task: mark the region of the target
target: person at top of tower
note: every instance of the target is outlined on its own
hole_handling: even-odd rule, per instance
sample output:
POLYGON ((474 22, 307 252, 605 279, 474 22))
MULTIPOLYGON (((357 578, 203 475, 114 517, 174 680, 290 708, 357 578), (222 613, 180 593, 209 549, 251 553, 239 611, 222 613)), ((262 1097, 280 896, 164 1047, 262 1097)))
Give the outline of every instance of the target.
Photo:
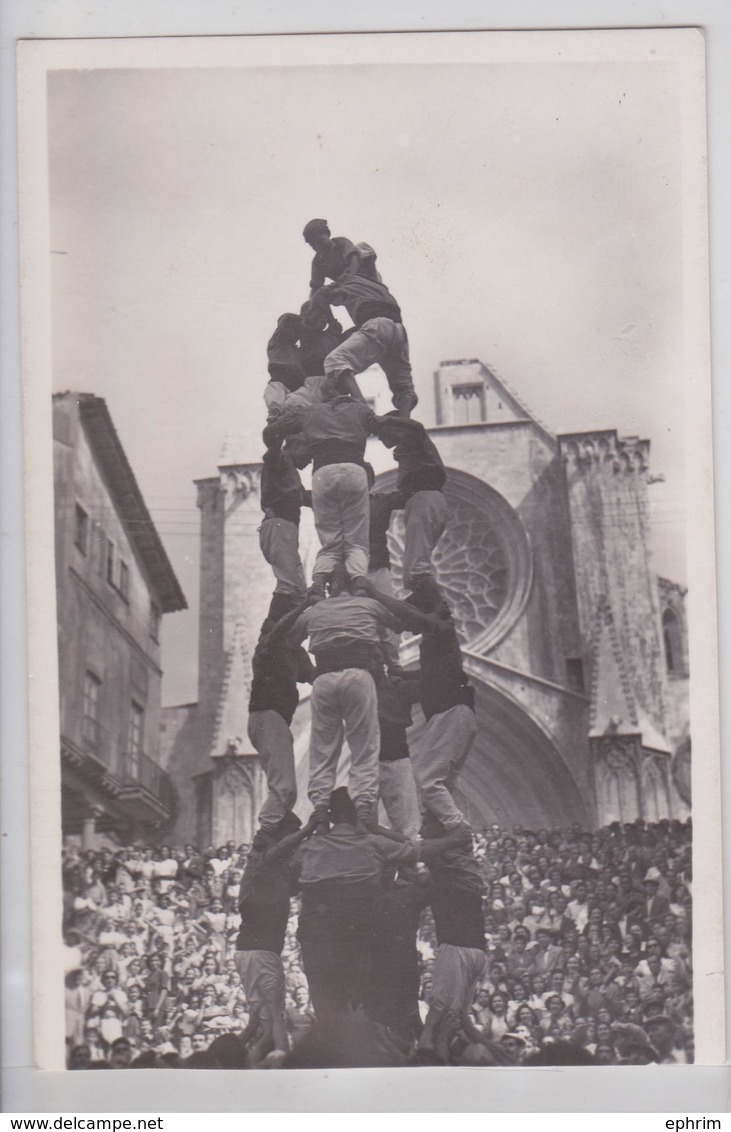
POLYGON ((360 274, 346 273, 331 284, 320 288, 311 298, 312 310, 307 319, 313 319, 316 308, 328 312, 332 305, 345 307, 356 329, 324 359, 325 374, 337 382, 338 388, 362 399, 355 377, 375 363, 379 364, 387 377, 394 405, 401 416, 408 418, 418 401, 414 386, 409 356, 408 336, 403 325, 400 307, 385 285, 360 274))
POLYGON ((335 280, 346 272, 360 274, 379 282, 382 280, 375 266, 376 253, 367 243, 360 243, 355 245, 345 237, 331 237, 330 231, 327 221, 323 219, 313 219, 308 222, 303 231, 303 237, 315 253, 311 267, 310 290, 313 295, 328 279, 335 280))
POLYGON ((378 436, 386 447, 394 449, 394 457, 398 465, 397 484, 404 510, 405 533, 402 568, 404 585, 418 592, 424 591, 433 600, 441 599, 441 592, 437 586, 432 558, 433 551, 446 526, 448 507, 443 491, 447 475, 438 450, 421 423, 413 420, 404 420, 396 413, 388 413, 382 420, 378 436))
POLYGON ((277 619, 291 609, 292 599, 302 598, 306 590, 306 582, 298 545, 301 506, 312 506, 312 494, 303 487, 299 472, 312 460, 309 448, 301 438, 293 435, 284 445, 281 437, 273 439, 263 456, 260 492, 261 505, 264 517, 259 530, 259 541, 262 554, 274 572, 276 584, 268 616, 277 619))
POLYGON ((465 762, 477 730, 474 712, 474 690, 464 672, 459 642, 448 605, 440 599, 412 593, 404 603, 377 591, 367 578, 360 583, 363 591, 382 604, 396 619, 403 618, 404 607, 412 607, 422 634, 420 644, 419 699, 427 722, 419 744, 410 751, 414 772, 424 803, 448 830, 469 825, 453 799, 452 793, 459 771, 465 762))

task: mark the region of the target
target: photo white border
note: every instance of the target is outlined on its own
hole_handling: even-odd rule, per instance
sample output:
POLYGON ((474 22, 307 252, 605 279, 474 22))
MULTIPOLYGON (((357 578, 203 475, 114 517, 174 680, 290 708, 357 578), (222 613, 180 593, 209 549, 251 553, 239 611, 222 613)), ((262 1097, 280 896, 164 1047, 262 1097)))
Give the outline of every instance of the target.
MULTIPOLYGON (((44 469, 34 457, 29 468, 31 476, 37 476, 37 482, 31 497, 38 500, 38 510, 28 515, 27 526, 27 533, 28 541, 34 545, 43 546, 47 552, 50 545, 51 555, 53 548, 52 525, 52 477, 49 473, 48 466, 44 469)), ((699 551, 699 562, 690 570, 691 582, 691 595, 701 576, 695 573, 696 568, 703 570, 705 575, 704 580, 709 596, 713 591, 713 580, 711 567, 712 559, 712 552, 709 553, 708 529, 703 516, 698 519, 699 529, 693 532, 694 536, 690 543, 699 551)), ((697 751, 700 742, 713 743, 713 733, 715 714, 714 701, 715 689, 711 682, 700 693, 700 701, 698 697, 698 693, 694 691, 693 709, 695 715, 699 710, 709 723, 705 735, 698 736, 698 729, 699 725, 694 717, 694 745, 697 751)), ((47 816, 51 817, 51 810, 53 810, 52 822, 58 827, 57 811, 58 782, 57 757, 56 759, 55 768, 55 781, 52 780, 50 764, 45 768, 40 783, 34 785, 34 805, 37 798, 42 809, 47 808, 47 816)), ((55 647, 40 656, 35 658, 32 673, 32 686, 41 687, 55 686, 55 647), (49 679, 54 680, 52 684, 46 683, 49 679)), ((35 373, 48 372, 50 375, 50 359, 47 348, 44 344, 36 340, 34 335, 26 341, 27 351, 26 357, 30 359, 30 363, 35 373)), ((49 611, 53 603, 53 593, 39 593, 32 596, 30 605, 31 609, 31 614, 36 620, 45 618, 45 623, 47 628, 49 611), (45 608, 43 604, 45 600, 45 608)), ((720 970, 722 965, 717 956, 707 954, 702 965, 704 973, 710 982, 715 982, 715 1000, 719 1003, 722 999, 722 995, 719 991, 720 970)), ((705 1076, 714 1071, 697 1068, 687 1071, 673 1069, 670 1074, 662 1070, 656 1071, 661 1073, 665 1083, 662 1090, 663 1100, 667 1101, 674 1090, 675 1084, 670 1089, 670 1077, 675 1078, 677 1073, 681 1078, 687 1077, 688 1072, 695 1079, 700 1073, 705 1076)), ((494 1076, 502 1071, 488 1070, 490 1086, 486 1096, 483 1089, 479 1090, 483 1094, 481 1107, 496 1108, 500 1111, 501 1105, 498 1101, 498 1094, 502 1093, 502 1089, 496 1088, 498 1079, 494 1076)), ((426 1102, 427 1081, 423 1075, 431 1076, 432 1071, 421 1070, 418 1076, 418 1091, 425 1104, 423 1111, 430 1109, 454 1110, 454 1098, 447 1093, 451 1104, 446 1106, 439 1104, 430 1104, 426 1102)), ((29 416, 36 422, 44 421, 44 427, 50 415, 50 407, 47 394, 50 390, 50 380, 45 389, 45 403, 43 407, 39 404, 28 403, 29 416)), ((700 484, 709 485, 710 471, 710 458, 706 461, 698 460, 695 465, 691 462, 690 470, 695 479, 695 488, 700 484)), ((44 1014, 48 1011, 54 1011, 53 996, 48 997, 48 988, 44 986, 42 978, 37 981, 36 994, 36 1004, 44 1014)), ((713 651, 713 642, 707 640, 702 642, 696 639, 695 641, 691 640, 691 665, 698 664, 701 659, 708 656, 709 648, 713 651)), ((520 1075, 520 1104, 516 1106, 518 1109, 525 1108, 526 1094, 532 1092, 525 1075, 535 1076, 535 1071, 522 1070, 516 1071, 507 1071, 508 1078, 517 1071, 520 1075)), ((45 901, 39 910, 42 924, 45 925, 45 932, 53 933, 53 924, 58 923, 53 906, 45 901)), ((41 854, 38 864, 41 877, 58 868, 58 862, 55 854, 47 855, 41 854)), ((714 782, 698 782, 694 776, 694 792, 697 796, 699 790, 706 792, 711 789, 716 802, 720 805, 720 794, 714 782)), ((536 5, 523 5, 515 4, 510 11, 510 23, 515 26, 524 21, 517 19, 518 8, 525 10, 531 7, 535 9, 536 5)), ((53 731, 53 751, 57 754, 58 730, 57 725, 53 728, 49 727, 46 735, 42 737, 34 735, 34 743, 37 737, 47 742, 53 731)), ((362 44, 365 40, 358 36, 357 39, 350 41, 346 54, 348 58, 344 61, 352 61, 353 53, 357 54, 362 48, 354 49, 359 40, 362 44)), ((543 1094, 540 1098, 540 1103, 536 1106, 539 1111, 544 1111, 544 1101, 548 1100, 548 1076, 537 1074, 539 1078, 543 1076, 546 1091, 540 1090, 543 1094)), ((568 1077, 573 1080, 572 1090, 576 1082, 577 1075, 583 1079, 585 1073, 595 1079, 595 1070, 583 1070, 581 1071, 570 1071, 568 1077)), ((103 1108, 110 1110, 117 1108, 121 1111, 120 1105, 115 1106, 109 1091, 112 1084, 106 1077, 105 1091, 109 1097, 109 1103, 104 1103, 103 1108)), ((252 1079, 264 1077, 268 1080, 267 1075, 259 1074, 247 1075, 247 1102, 251 1092, 259 1089, 253 1090, 254 1083, 252 1079)), ((286 1086, 284 1082, 279 1082, 279 1087, 275 1090, 281 1094, 296 1091, 300 1088, 293 1083, 292 1087, 286 1086)), ((612 5, 612 23, 621 22, 621 4, 612 5)), ((369 1095, 372 1091, 374 1071, 359 1071, 356 1076, 369 1079, 371 1083, 368 1087, 369 1095)), ((601 1070, 596 1084, 592 1083, 590 1093, 595 1100, 604 1090, 602 1089, 597 1090, 598 1083, 605 1071, 601 1070)), ((188 30, 191 26, 188 21, 185 29, 173 26, 172 12, 167 12, 168 21, 167 28, 171 31, 188 30)), ((695 10, 690 20, 687 15, 684 22, 699 23, 701 13, 697 10, 704 5, 694 5, 695 10)), ((445 1075, 451 1078, 453 1071, 449 1070, 439 1070, 435 1071, 443 1086, 447 1084, 445 1075)), ((712 856, 710 866, 711 871, 717 871, 717 862, 718 844, 712 848, 712 856)), ((613 1079, 611 1091, 616 1097, 617 1075, 626 1071, 613 1069, 610 1075, 613 1079)), ((200 1085, 201 1077, 200 1072, 195 1078, 194 1092, 199 1102, 203 1100, 200 1094, 200 1085)), ((37 302, 48 303, 48 293, 46 288, 42 297, 34 296, 34 305, 36 312, 38 309, 37 302)), ((576 27, 580 27, 582 22, 577 12, 573 20, 563 19, 564 27, 568 23, 576 27)), ((292 43, 298 54, 303 50, 310 50, 305 45, 307 41, 299 40, 292 43)), ((183 57, 193 45, 193 41, 188 40, 179 45, 176 49, 182 50, 183 57)), ((22 721, 11 722, 11 727, 15 727, 15 733, 18 739, 22 738, 22 721)), ((77 5, 63 4, 61 15, 62 19, 69 19, 69 10, 77 5)), ((696 889, 702 882, 702 877, 709 874, 696 867, 696 889)), ((229 1093, 228 1087, 221 1089, 221 1077, 219 1073, 214 1079, 220 1084, 215 1093, 220 1097, 221 1093, 229 1093)), ((545 12, 540 20, 532 20, 532 26, 548 26, 549 22, 545 17, 545 12)), ((149 20, 154 24, 156 19, 160 18, 160 8, 166 5, 159 5, 155 13, 148 13, 149 20)), ((695 808, 696 830, 697 837, 701 822, 702 816, 698 811, 697 804, 695 808)), ((632 20, 628 19, 625 26, 637 22, 637 4, 633 4, 632 20)), ((460 1083, 460 1099, 462 1099, 464 1092, 462 1075, 465 1070, 457 1070, 460 1083)), ((40 238, 44 247, 48 246, 47 240, 43 241, 43 231, 37 228, 33 238, 40 238)), ((694 268, 700 275, 705 273, 705 265, 699 262, 694 264, 694 268)), ((58 844, 58 831, 44 822, 44 828, 49 829, 58 844)), ((183 1100, 178 1084, 181 1074, 177 1073, 175 1078, 176 1082, 175 1091, 179 1098, 183 1100)), ((134 18, 139 18, 140 12, 131 11, 128 7, 126 14, 134 22, 134 18)), ((588 14, 587 9, 598 6, 584 4, 582 8, 584 23, 588 14)), ((74 1085, 78 1091, 80 1081, 80 1074, 71 1075, 74 1085)), ((17 587, 15 591, 18 595, 22 594, 22 580, 19 585, 17 576, 13 584, 17 587)), ((484 13, 488 8, 493 12, 498 5, 481 4, 481 8, 484 13)), ((214 6, 207 13, 209 18, 215 18, 219 16, 214 6)), ((185 17, 190 20, 188 9, 193 6, 186 4, 182 4, 178 7, 185 9, 185 17)), ((696 962, 699 967, 698 946, 703 947, 703 942, 696 940, 696 962)), ((14 396, 10 391, 10 398, 14 405, 17 413, 17 389, 14 396)), ((17 468, 16 466, 15 479, 10 485, 10 489, 17 491, 17 468)), ((647 1084, 646 1080, 647 1070, 643 1070, 643 1079, 642 1089, 646 1090, 647 1084)), ((196 1103, 195 1107, 201 1109, 207 1107, 216 1108, 216 1104, 208 1106, 202 1103, 196 1103)), ((328 1104, 321 1107, 313 1106, 315 1111, 324 1111, 332 1106, 328 1104)), ((456 10, 450 9, 451 22, 456 23, 456 10)), ((567 9, 569 5, 553 5, 552 12, 556 12, 558 8, 567 9)), ((57 30, 44 28, 44 34, 58 34, 57 30)), ((558 1075, 565 1082, 567 1076, 564 1072, 559 1075, 553 1073, 554 1082, 558 1075)), ((312 1075, 307 1074, 307 1086, 314 1084, 312 1075)), ((701 415, 709 409, 708 404, 701 404, 701 415)), ((39 1047, 39 1053, 44 1062, 48 1064, 45 1057, 43 1049, 39 1047)), ((226 31, 231 29, 221 26, 217 19, 217 30, 226 31)), ((724 551, 719 543, 719 556, 723 562, 724 551)), ((374 12, 372 8, 369 12, 369 21, 374 21, 374 12)), ((59 34, 69 34, 67 23, 59 34)), ((129 1087, 120 1082, 123 1091, 127 1094, 129 1087)), ((162 1105, 152 1106, 164 1109, 168 1108, 164 1100, 162 1105)), ((150 46, 156 53, 160 45, 155 44, 150 46)), ((718 823, 711 820, 710 824, 714 828, 718 829, 718 823)), ((343 14, 339 11, 338 19, 342 26, 343 14)), ((248 31, 253 29, 237 27, 236 31, 248 31)), ((145 1082, 148 1075, 157 1078, 160 1074, 154 1073, 145 1075, 145 1082)), ((42 714, 45 720, 47 714, 47 703, 42 714)), ((22 620, 22 612, 20 616, 15 618, 16 629, 18 620, 22 620)), ((16 455, 18 440, 16 432, 15 441, 16 455)), ((699 359, 688 359, 697 365, 699 359)), ((231 1106, 235 1109, 240 1107, 238 1102, 231 1106)), ((116 44, 111 46, 117 51, 120 45, 116 44)), ((42 1075, 47 1081, 50 1075, 46 1073, 42 1075)), ((483 25, 489 21, 484 18, 480 21, 483 25)), ((8 1029, 6 1024, 4 1032, 7 1039, 8 1029)), ((88 31, 89 23, 88 19, 84 31, 88 31)), ((251 1106, 247 1103, 246 1108, 259 1107, 258 1105, 251 1106)), ((703 1107, 706 1112, 709 1106, 707 1102, 703 1107)), ((394 6, 390 9, 392 18, 394 14, 394 6)), ((119 31, 118 25, 112 30, 115 32, 119 31)), ((55 624, 52 637, 55 641, 55 624)), ((254 51, 259 51, 261 47, 257 45, 254 51)), ((52 625, 55 621, 55 611, 54 609, 52 625)), ((135 30, 142 30, 137 23, 135 30)), ((101 45, 97 44, 93 45, 95 50, 101 45)), ((566 1089, 565 1083, 558 1089, 566 1089)), ((15 687, 19 689, 19 685, 14 681, 15 687)), ((292 1076, 299 1078, 301 1074, 296 1074, 292 1076)), ((667 1104, 663 1103, 660 1107, 665 1108, 667 1104)), ((104 65, 96 61, 94 65, 104 65)), ((18 597, 15 601, 22 605, 18 597)), ((701 450, 693 448, 694 453, 701 450)), ((16 639, 16 658, 17 656, 17 637, 16 639)), ((705 494, 704 498, 709 499, 709 495, 705 494)), ((379 1073, 379 1079, 385 1076, 379 1073)), ((388 1092, 392 1095, 392 1090, 388 1088, 388 1092)), ((671 16, 666 10, 666 17, 671 16)), ((18 1031, 13 1026, 14 1034, 18 1031)), ((187 1079, 190 1074, 183 1074, 187 1079)), ((628 1107, 635 1108, 634 1103, 628 1107)), ((728 34, 728 23, 725 32, 728 34)), ((37 313, 34 317, 34 324, 37 317, 37 313)), ((241 1098, 239 1096, 236 1100, 240 1102, 241 1098)), ((380 1108, 380 1104, 372 1107, 380 1108)), ((94 16, 93 8, 90 15, 94 16)), ((386 1078, 393 1075, 385 1074, 386 1078)), ((181 1107, 185 1112, 184 1103, 181 1107)), ((717 387, 717 402, 719 392, 717 387)), ((305 1092, 311 1092, 308 1087, 305 1092)), ((616 1106, 609 1104, 608 1108, 616 1106)), ((154 27, 150 31, 157 31, 154 27)), ((696 397, 699 390, 695 390, 696 397)), ((50 435, 50 428, 46 435, 50 435)), ((62 1078, 67 1075, 61 1073, 62 1078)), ((494 19, 488 22, 495 23, 494 19)), ((506 1107, 513 1108, 511 1104, 506 1107)), ((565 1107, 567 1111, 569 1106, 562 1106, 565 1107)), ((75 34, 79 34, 78 28, 75 34)), ((5 43, 2 47, 5 51, 5 43)), ((229 44, 225 48, 229 50, 229 44)), ((160 65, 159 61, 154 65, 160 65)), ((85 1079, 88 1075, 82 1075, 85 1079)), ((514 1085, 518 1083, 514 1079, 514 1085)), ((633 1097, 633 1103, 637 1098, 633 1097)), ((51 1108, 57 1107, 51 1104, 51 1108)), ((78 1106, 72 1104, 72 1108, 78 1106)), ((690 6, 685 4, 686 9, 690 6)), ((22 7, 26 5, 15 5, 22 7)), ((200 18, 200 14, 195 18, 200 18)), ((75 50, 77 45, 73 45, 75 50)), ((714 252, 716 246, 714 242, 714 252)), ((53 1074, 54 1079, 57 1074, 53 1074)), ((226 1074, 227 1079, 230 1074, 226 1074)), ((703 389, 700 394, 702 397, 703 389)), ((116 1088, 112 1091, 117 1092, 116 1088)), ((573 1104, 569 1107, 574 1108, 573 1104)))

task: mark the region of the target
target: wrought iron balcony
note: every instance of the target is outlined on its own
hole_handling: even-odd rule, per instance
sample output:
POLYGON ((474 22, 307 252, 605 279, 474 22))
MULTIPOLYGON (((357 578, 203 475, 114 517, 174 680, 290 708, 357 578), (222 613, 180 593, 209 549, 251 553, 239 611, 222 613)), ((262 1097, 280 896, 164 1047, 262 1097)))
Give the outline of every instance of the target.
POLYGON ((158 828, 168 823, 176 812, 176 794, 169 775, 152 759, 141 751, 129 751, 121 756, 110 732, 91 717, 83 717, 80 743, 61 735, 61 752, 66 793, 83 795, 86 804, 89 800, 89 791, 96 792, 95 801, 104 811, 104 819, 112 829, 117 822, 122 833, 133 826, 158 828))
POLYGON ((123 758, 121 779, 125 787, 136 787, 145 792, 166 809, 171 809, 173 802, 173 789, 170 777, 157 763, 141 751, 128 751, 123 758))

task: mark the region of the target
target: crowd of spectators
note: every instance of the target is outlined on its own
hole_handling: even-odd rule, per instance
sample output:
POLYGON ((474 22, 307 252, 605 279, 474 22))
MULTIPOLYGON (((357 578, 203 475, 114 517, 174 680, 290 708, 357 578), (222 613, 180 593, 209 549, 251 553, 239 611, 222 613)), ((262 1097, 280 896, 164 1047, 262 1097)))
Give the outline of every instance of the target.
MULTIPOLYGON (((683 1063, 693 1062, 691 933, 691 822, 637 823, 587 833, 578 826, 563 830, 490 827, 474 838, 485 881, 484 912, 488 963, 469 1015, 456 1019, 449 1045, 433 1054, 434 1060, 460 1064, 683 1063)), ((253 1063, 247 1041, 252 1021, 233 958, 238 927, 238 891, 249 848, 231 843, 217 849, 141 845, 84 851, 71 844, 65 849, 63 863, 67 1051, 69 1068, 176 1067, 245 1067, 253 1063)), ((356 1064, 420 1064, 419 1055, 399 1049, 365 1020, 352 1019, 358 1038, 318 1034, 296 940, 298 900, 293 898, 283 957, 288 989, 287 1012, 292 1065, 316 1065, 327 1043, 356 1064)), ((425 1017, 436 942, 429 909, 423 913, 417 944, 421 971, 420 1013, 425 1017)))

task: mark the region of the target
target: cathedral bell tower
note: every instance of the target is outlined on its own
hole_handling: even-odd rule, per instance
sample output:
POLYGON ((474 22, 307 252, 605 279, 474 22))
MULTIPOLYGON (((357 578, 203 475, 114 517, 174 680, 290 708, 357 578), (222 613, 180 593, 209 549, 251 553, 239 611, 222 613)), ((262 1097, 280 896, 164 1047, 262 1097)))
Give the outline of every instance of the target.
POLYGON ((202 844, 220 845, 231 839, 238 844, 251 841, 256 829, 256 817, 266 793, 265 775, 248 737, 248 704, 251 681, 251 660, 261 628, 261 610, 266 608, 272 588, 271 570, 258 549, 258 531, 262 518, 260 503, 261 463, 246 462, 228 441, 218 463, 218 477, 197 481, 201 526, 199 677, 198 713, 207 725, 201 734, 210 768, 195 775, 198 840, 202 844))
POLYGON ((589 748, 595 787, 599 824, 637 820, 655 821, 673 816, 673 795, 670 778, 671 754, 666 733, 667 691, 658 587, 652 571, 647 498, 649 441, 631 437, 621 438, 612 430, 563 435, 559 439, 566 477, 571 525, 571 537, 584 665, 590 676, 590 715, 589 748))

